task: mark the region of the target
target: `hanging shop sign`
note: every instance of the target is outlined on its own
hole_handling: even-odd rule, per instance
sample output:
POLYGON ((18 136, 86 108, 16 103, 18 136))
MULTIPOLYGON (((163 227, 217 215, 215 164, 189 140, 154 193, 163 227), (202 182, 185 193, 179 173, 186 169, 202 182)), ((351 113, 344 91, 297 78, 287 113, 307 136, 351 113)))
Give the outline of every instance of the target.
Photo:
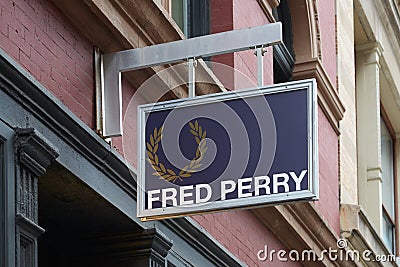
POLYGON ((240 91, 233 91, 187 99, 182 99, 139 106, 138 111, 139 143, 138 181, 138 216, 143 220, 157 219, 239 208, 248 208, 296 201, 313 200, 318 199, 317 108, 316 81, 312 79, 287 83, 240 91))

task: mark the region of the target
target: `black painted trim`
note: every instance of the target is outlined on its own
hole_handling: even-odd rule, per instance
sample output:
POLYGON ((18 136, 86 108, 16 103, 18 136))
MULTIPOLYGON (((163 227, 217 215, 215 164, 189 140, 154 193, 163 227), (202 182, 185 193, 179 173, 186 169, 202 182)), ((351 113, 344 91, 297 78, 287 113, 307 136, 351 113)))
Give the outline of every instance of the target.
POLYGON ((281 43, 282 44, 275 45, 273 48, 273 55, 274 77, 274 83, 280 83, 284 82, 291 81, 293 76, 293 72, 295 60, 294 59, 288 50, 285 44, 281 43))
POLYGON ((188 3, 188 37, 190 38, 210 34, 210 19, 209 4, 209 0, 189 0, 188 3))
POLYGON ((295 55, 293 47, 293 38, 292 21, 290 9, 287 0, 281 0, 279 6, 272 10, 274 18, 278 21, 282 22, 283 43, 278 45, 274 46, 273 58, 274 70, 274 83, 278 83, 287 82, 292 80, 294 64, 295 60, 295 55))

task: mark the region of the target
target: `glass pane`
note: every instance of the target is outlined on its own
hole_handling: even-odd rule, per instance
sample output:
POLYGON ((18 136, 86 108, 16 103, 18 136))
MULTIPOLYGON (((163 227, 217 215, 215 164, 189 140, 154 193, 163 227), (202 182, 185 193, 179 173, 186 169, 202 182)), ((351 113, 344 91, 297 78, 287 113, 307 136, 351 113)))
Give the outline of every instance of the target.
POLYGON ((185 9, 185 0, 173 0, 171 1, 172 9, 172 17, 177 24, 184 33, 185 33, 185 23, 186 17, 185 19, 186 14, 185 9))
POLYGON ((385 212, 383 212, 383 224, 382 226, 383 238, 385 245, 386 245, 390 252, 394 253, 395 248, 394 245, 394 227, 391 221, 387 216, 385 212))
POLYGON ((394 163, 393 156, 393 141, 389 131, 382 118, 381 121, 381 152, 382 174, 382 181, 383 179, 382 188, 382 197, 384 206, 393 221, 395 217, 394 204, 394 180, 393 161, 394 163))

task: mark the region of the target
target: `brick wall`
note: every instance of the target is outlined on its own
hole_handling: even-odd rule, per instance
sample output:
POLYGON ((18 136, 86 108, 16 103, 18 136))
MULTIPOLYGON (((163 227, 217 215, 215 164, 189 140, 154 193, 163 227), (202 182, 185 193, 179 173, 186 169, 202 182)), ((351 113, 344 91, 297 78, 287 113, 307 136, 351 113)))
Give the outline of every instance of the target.
MULTIPOLYGON (((223 0, 219 1, 210 1, 210 7, 211 33, 216 33, 233 30, 233 4, 232 0, 223 0)), ((233 53, 228 54, 220 55, 212 57, 212 61, 213 63, 212 68, 217 77, 218 77, 227 89, 234 89, 234 74, 233 70, 234 62, 233 53)))
POLYGON ((336 14, 335 5, 335 1, 318 1, 318 17, 320 28, 321 42, 322 58, 322 62, 332 83, 333 83, 336 88, 336 39, 335 18, 336 14))
MULTIPOLYGON (((258 1, 234 0, 234 23, 234 29, 238 29, 262 25, 269 23, 269 22, 258 1)), ((235 68, 253 81, 252 87, 256 86, 257 78, 257 60, 253 50, 248 50, 241 52, 235 53, 235 68)), ((264 54, 264 85, 273 84, 273 52, 272 48, 268 48, 267 53, 264 54)), ((235 81, 236 89, 249 88, 251 84, 247 81, 244 82, 240 80, 239 75, 235 75, 235 81)))
POLYGON ((148 103, 137 91, 126 78, 122 77, 122 101, 123 123, 123 136, 119 137, 112 137, 112 144, 117 151, 124 156, 125 160, 130 164, 136 168, 137 168, 137 135, 138 131, 137 124, 137 105, 148 103))
POLYGON ((272 250, 287 250, 280 242, 254 215, 251 211, 245 210, 240 210, 238 211, 225 212, 206 215, 201 215, 193 217, 195 220, 232 253, 249 266, 253 267, 258 266, 288 266, 301 266, 301 264, 297 262, 281 262, 273 255, 272 260, 260 261, 257 256, 258 251, 264 250, 267 245, 269 253, 272 250))
MULTIPOLYGON (((339 214, 339 158, 339 139, 326 118, 321 109, 319 109, 319 159, 320 199, 316 204, 316 206, 338 235, 340 234, 339 214)), ((318 2, 318 18, 320 27, 322 60, 323 65, 333 85, 336 87, 336 77, 337 73, 336 58, 336 52, 335 5, 335 1, 327 1, 323 3, 318 2)))
POLYGON ((63 14, 52 4, 47 1, 41 0, 1 0, 0 5, 0 48, 2 49, 28 70, 31 75, 48 89, 70 109, 76 115, 92 129, 95 125, 93 66, 93 47, 76 29, 69 24, 63 14))
MULTIPOLYGON (((269 22, 257 1, 235 0, 222 0, 220 1, 211 1, 211 32, 214 33, 236 29, 240 29, 255 26, 263 25, 269 22)), ((237 52, 213 57, 212 61, 226 66, 217 65, 213 65, 213 71, 228 89, 233 90, 256 87, 257 83, 257 60, 253 50, 247 50, 249 51, 237 52)), ((268 48, 268 52, 264 55, 264 84, 273 84, 273 70, 272 61, 273 57, 272 48, 268 48)))
POLYGON ((319 160, 319 201, 315 202, 317 208, 322 215, 336 233, 338 236, 340 233, 339 217, 340 213, 339 208, 339 181, 338 142, 338 137, 320 107, 318 110, 318 138, 319 160))

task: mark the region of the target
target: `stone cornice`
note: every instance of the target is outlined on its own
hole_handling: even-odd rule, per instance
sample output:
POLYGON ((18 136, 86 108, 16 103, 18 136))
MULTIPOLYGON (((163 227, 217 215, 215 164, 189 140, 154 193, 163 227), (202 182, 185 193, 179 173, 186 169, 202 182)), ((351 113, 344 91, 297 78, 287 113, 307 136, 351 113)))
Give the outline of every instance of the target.
POLYGON ((341 100, 337 91, 332 83, 329 78, 321 62, 318 58, 313 58, 308 60, 296 62, 295 65, 293 75, 294 80, 306 79, 311 78, 315 78, 317 82, 318 92, 318 102, 322 110, 327 117, 330 123, 335 131, 338 135, 340 134, 339 123, 344 116, 345 108, 341 100))
POLYGON ((16 224, 19 226, 25 231, 29 232, 29 233, 32 237, 36 238, 45 233, 45 229, 44 229, 38 225, 34 222, 24 216, 24 215, 17 213, 16 216, 15 221, 16 219, 16 224))
POLYGON ((362 44, 357 45, 355 48, 356 52, 370 53, 374 52, 375 53, 380 57, 382 54, 384 50, 380 42, 376 41, 378 42, 370 42, 362 44))
POLYGON ((17 128, 16 131, 15 147, 18 158, 29 170, 33 172, 38 176, 43 175, 48 167, 54 159, 58 157, 59 155, 58 149, 50 142, 36 130, 32 128, 17 128))

